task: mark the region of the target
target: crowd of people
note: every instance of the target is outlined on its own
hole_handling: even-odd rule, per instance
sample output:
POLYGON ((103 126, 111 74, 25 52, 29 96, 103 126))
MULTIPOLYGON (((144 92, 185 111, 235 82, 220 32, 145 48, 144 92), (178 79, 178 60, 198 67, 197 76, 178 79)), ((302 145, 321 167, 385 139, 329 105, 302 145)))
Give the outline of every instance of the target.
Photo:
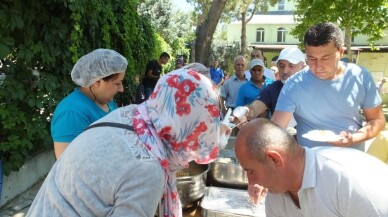
MULTIPOLYGON (((384 163, 365 153, 365 141, 371 139, 377 135, 384 129, 386 120, 382 111, 381 99, 376 89, 372 76, 365 68, 352 63, 347 63, 340 61, 344 53, 344 45, 342 33, 339 27, 332 23, 318 23, 307 30, 304 37, 304 45, 306 54, 307 66, 297 72, 287 79, 280 91, 268 129, 265 120, 259 128, 261 121, 248 122, 247 126, 241 129, 236 142, 236 154, 242 166, 248 173, 249 186, 248 191, 253 202, 257 203, 266 191, 270 192, 266 201, 266 213, 270 216, 384 216, 388 215, 388 205, 381 203, 388 191, 386 181, 380 182, 375 179, 387 180, 388 168, 384 163), (297 142, 290 136, 281 136, 285 131, 273 130, 277 128, 286 129, 294 116, 296 122, 297 142), (338 135, 333 139, 319 137, 328 130, 338 135), (313 138, 303 136, 315 130, 318 134, 313 138), (350 198, 343 202, 335 203, 336 198, 350 198), (325 181, 329 176, 331 180, 341 180, 341 182, 325 181), (332 167, 328 160, 335 162, 336 166, 332 167), (287 180, 287 183, 276 182, 276 180, 287 180), (369 170, 378 171, 375 173, 368 174, 369 170), (383 189, 384 193, 377 193, 383 189), (355 188, 353 183, 358 183, 355 188)), ((246 112, 238 121, 245 122, 255 114, 265 104, 257 102, 241 108, 246 112)))
POLYGON ((217 159, 222 136, 231 133, 231 129, 221 122, 228 109, 244 112, 232 120, 240 127, 236 140, 236 156, 248 176, 248 193, 252 203, 256 204, 266 196, 266 216, 388 216, 388 166, 381 161, 388 160, 388 155, 378 157, 382 144, 387 144, 387 135, 380 132, 385 128, 385 119, 382 109, 382 101, 378 89, 367 69, 358 65, 341 61, 345 51, 342 33, 339 27, 332 23, 319 23, 307 29, 303 41, 305 53, 297 47, 289 46, 282 50, 273 66, 267 67, 263 51, 256 48, 251 51, 250 60, 240 54, 234 57, 234 73, 228 78, 216 59, 209 68, 200 63, 186 63, 180 57, 175 63, 175 70, 163 74, 163 66, 169 62, 171 56, 164 51, 157 60, 151 60, 147 65, 142 82, 145 97, 143 102, 118 108, 113 99, 116 94, 124 90, 122 83, 128 63, 125 57, 113 50, 107 49, 97 49, 81 57, 74 66, 70 76, 78 87, 58 104, 51 122, 51 130, 57 161, 51 169, 26 216, 154 216, 158 205, 162 216, 183 216, 177 191, 176 172, 188 166, 189 161, 207 165, 217 159), (303 136, 315 130, 332 132, 338 136, 327 141, 303 136), (376 137, 374 149, 367 154, 365 148, 365 141, 376 137), (295 137, 290 134, 289 127, 296 131, 295 137))

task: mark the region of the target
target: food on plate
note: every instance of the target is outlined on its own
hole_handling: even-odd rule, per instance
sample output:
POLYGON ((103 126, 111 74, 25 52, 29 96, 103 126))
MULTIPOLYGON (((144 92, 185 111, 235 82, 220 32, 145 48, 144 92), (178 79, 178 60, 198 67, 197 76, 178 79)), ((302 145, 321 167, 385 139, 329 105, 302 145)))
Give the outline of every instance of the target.
POLYGON ((314 141, 329 142, 337 141, 341 139, 342 137, 338 135, 336 135, 333 131, 327 130, 312 130, 307 133, 302 135, 303 137, 314 141))

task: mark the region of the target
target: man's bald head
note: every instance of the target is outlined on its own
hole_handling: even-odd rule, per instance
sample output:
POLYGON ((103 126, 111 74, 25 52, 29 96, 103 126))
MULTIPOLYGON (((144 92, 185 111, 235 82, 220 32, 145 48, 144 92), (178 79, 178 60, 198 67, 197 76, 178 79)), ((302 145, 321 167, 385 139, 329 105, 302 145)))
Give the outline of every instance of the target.
POLYGON ((285 130, 271 121, 267 119, 262 118, 258 118, 249 122, 241 128, 237 136, 236 141, 236 148, 246 149, 250 153, 251 157, 255 158, 261 162, 265 162, 265 155, 268 150, 286 151, 292 153, 295 151, 295 147, 297 147, 297 144, 294 138, 285 130))

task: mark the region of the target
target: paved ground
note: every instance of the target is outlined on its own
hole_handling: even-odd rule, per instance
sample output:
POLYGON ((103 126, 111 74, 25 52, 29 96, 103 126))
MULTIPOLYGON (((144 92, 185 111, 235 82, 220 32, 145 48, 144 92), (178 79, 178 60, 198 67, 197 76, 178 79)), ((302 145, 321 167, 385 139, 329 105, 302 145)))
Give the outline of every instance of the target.
POLYGON ((24 217, 26 214, 35 196, 39 190, 40 187, 44 180, 45 179, 43 179, 39 181, 33 186, 28 190, 24 192, 20 195, 0 208, 0 217, 24 217))

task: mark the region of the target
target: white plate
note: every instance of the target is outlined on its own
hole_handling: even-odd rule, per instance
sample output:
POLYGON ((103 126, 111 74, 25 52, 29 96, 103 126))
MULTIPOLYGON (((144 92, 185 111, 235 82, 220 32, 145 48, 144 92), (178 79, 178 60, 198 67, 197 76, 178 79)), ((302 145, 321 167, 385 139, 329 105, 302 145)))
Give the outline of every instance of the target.
POLYGON ((329 130, 312 130, 307 133, 302 135, 303 137, 313 141, 326 142, 332 142, 342 140, 340 139, 344 138, 339 135, 337 135, 333 132, 329 130))

